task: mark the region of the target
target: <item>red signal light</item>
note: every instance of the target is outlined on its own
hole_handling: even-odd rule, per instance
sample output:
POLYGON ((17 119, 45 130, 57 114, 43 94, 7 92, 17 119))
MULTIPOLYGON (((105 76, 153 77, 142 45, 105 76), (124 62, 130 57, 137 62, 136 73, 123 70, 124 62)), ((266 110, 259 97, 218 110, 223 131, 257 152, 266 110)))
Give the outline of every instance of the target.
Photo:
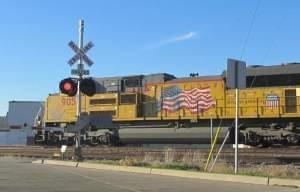
POLYGON ((75 79, 69 78, 67 78, 65 79, 60 82, 59 86, 61 93, 66 94, 71 97, 75 96, 77 92, 77 81, 75 79))
POLYGON ((68 82, 66 82, 63 86, 64 90, 67 90, 68 91, 72 89, 72 85, 68 82))

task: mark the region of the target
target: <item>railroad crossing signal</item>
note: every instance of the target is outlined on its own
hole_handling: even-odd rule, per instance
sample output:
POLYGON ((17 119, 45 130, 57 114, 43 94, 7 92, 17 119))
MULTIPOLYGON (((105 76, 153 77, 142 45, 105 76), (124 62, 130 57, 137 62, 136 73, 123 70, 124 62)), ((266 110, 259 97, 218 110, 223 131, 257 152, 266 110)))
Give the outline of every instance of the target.
MULTIPOLYGON (((77 84, 78 86, 78 79, 72 78, 65 78, 67 79, 63 79, 60 83, 59 86, 61 93, 66 94, 71 97, 75 96, 77 93, 78 89, 77 84)), ((90 97, 94 95, 96 92, 96 85, 95 81, 91 78, 85 78, 80 81, 80 92, 90 97)))
POLYGON ((76 53, 68 62, 70 66, 74 65, 80 58, 89 66, 93 65, 93 61, 85 54, 95 45, 91 42, 90 42, 85 46, 83 48, 79 48, 73 41, 70 41, 68 44, 71 49, 76 53))
MULTIPOLYGON (((77 78, 69 78, 73 83, 69 82, 69 84, 64 83, 64 80, 61 82, 60 87, 61 92, 66 94, 75 96, 77 93, 73 94, 73 91, 78 93, 77 96, 77 118, 78 116, 77 122, 80 121, 81 111, 81 92, 89 96, 93 96, 96 92, 96 85, 94 80, 90 78, 83 78, 84 75, 89 75, 89 70, 84 70, 84 63, 89 66, 93 65, 93 61, 85 54, 95 45, 90 41, 87 45, 83 46, 84 21, 80 18, 79 25, 79 41, 77 46, 73 41, 68 42, 69 47, 76 53, 68 62, 69 66, 73 66, 78 60, 77 69, 71 69, 71 74, 79 77, 77 78), (74 83, 76 86, 76 90, 74 86, 72 91, 68 90, 72 86, 68 86, 74 83)), ((80 143, 80 133, 78 129, 75 133, 75 137, 76 143, 74 151, 74 156, 76 160, 82 159, 80 143)), ((79 125, 79 123, 77 127, 81 125, 79 125)))
POLYGON ((96 85, 95 81, 91 78, 85 78, 81 80, 80 83, 80 89, 81 87, 80 91, 86 95, 90 97, 94 95, 96 92, 96 85))

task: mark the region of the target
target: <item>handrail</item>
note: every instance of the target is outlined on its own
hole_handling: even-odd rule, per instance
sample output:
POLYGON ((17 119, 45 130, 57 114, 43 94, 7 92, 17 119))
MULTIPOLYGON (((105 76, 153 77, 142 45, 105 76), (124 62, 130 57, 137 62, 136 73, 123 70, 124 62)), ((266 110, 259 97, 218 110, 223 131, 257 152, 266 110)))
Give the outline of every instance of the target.
MULTIPOLYGON (((263 98, 240 98, 241 103, 240 104, 240 113, 241 117, 252 117, 263 118, 264 116, 269 117, 278 117, 286 115, 291 115, 293 114, 298 115, 300 111, 300 96, 292 97, 294 96, 289 96, 285 97, 280 97, 276 106, 266 106, 267 99, 263 98), (286 102, 285 98, 296 98, 296 102, 291 102, 293 103, 286 102)), ((217 105, 210 109, 211 110, 210 114, 214 114, 217 117, 227 117, 232 116, 233 112, 230 111, 235 109, 234 103, 230 103, 231 99, 216 99, 218 105, 217 105)), ((198 119, 206 118, 211 117, 205 111, 199 110, 195 113, 191 115, 187 110, 184 111, 188 113, 179 114, 178 111, 177 118, 180 114, 180 117, 185 118, 190 116, 194 116, 198 119)), ((149 102, 142 102, 143 105, 147 104, 152 104, 154 108, 150 109, 146 109, 155 113, 156 109, 155 108, 158 101, 151 101, 149 102)), ((166 117, 166 114, 161 112, 161 118, 166 117)))

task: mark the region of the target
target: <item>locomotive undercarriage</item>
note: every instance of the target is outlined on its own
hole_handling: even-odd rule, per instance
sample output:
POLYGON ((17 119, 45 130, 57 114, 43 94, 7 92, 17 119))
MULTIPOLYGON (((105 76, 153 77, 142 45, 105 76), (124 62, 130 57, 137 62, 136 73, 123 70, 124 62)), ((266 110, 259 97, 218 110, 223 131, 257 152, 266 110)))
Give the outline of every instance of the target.
MULTIPOLYGON (((68 145, 70 146, 75 144, 75 133, 70 133, 66 132, 65 133, 63 129, 59 130, 54 130, 56 131, 46 130, 48 131, 43 130, 37 131, 37 133, 35 136, 35 142, 36 144, 53 145, 68 145)), ((114 131, 107 129, 100 129, 102 130, 92 131, 85 131, 87 132, 81 134, 81 144, 84 144, 92 146, 103 145, 116 145, 118 141, 118 138, 114 131)), ((48 129, 52 129, 50 128, 48 127, 48 129)))
MULTIPOLYGON (((98 129, 88 130, 81 134, 81 140, 82 144, 94 146, 101 145, 113 145, 126 144, 131 142, 136 143, 137 140, 141 145, 143 142, 148 143, 169 143, 173 142, 177 144, 194 144, 198 143, 200 144, 209 143, 210 129, 210 120, 200 120, 196 121, 182 120, 175 120, 177 121, 141 122, 118 122, 115 129, 98 129), (183 137, 178 134, 192 132, 190 131, 196 129, 205 129, 207 138, 202 141, 192 134, 183 137), (137 137, 127 141, 122 133, 123 132, 130 129, 134 137, 137 137), (165 140, 158 130, 167 130, 175 137, 173 138, 168 137, 165 140), (142 133, 135 133, 136 130, 146 132, 142 134, 146 138, 139 138, 142 133), (154 137, 161 137, 158 139, 154 137), (179 135, 177 138, 176 134, 179 135)), ((240 119, 240 124, 239 143, 241 143, 253 146, 292 145, 300 145, 300 123, 295 119, 240 119)), ((71 145, 75 144, 75 134, 67 132, 63 128, 57 127, 47 127, 37 131, 35 138, 36 143, 50 145, 59 145, 64 144, 71 145)), ((224 133, 229 129, 231 133, 227 143, 233 143, 234 139, 234 129, 230 129, 234 124, 234 119, 214 119, 213 124, 214 130, 221 125, 224 133)), ((222 134, 218 142, 222 142, 222 134)), ((203 134, 203 132, 198 132, 194 134, 203 134)))
POLYGON ((254 146, 262 146, 281 145, 299 145, 300 143, 300 129, 297 129, 293 123, 291 123, 285 126, 278 124, 274 123, 270 124, 271 125, 260 127, 248 127, 243 130, 241 130, 240 134, 242 134, 245 145, 246 144, 254 146))

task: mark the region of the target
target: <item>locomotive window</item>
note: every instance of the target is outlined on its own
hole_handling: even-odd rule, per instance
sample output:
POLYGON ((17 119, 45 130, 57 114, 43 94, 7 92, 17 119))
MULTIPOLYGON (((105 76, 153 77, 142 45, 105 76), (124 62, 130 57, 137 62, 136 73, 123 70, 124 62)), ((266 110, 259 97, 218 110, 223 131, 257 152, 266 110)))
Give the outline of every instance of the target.
POLYGON ((90 105, 95 104, 93 105, 102 104, 116 104, 116 99, 114 98, 111 98, 107 99, 94 99, 90 100, 90 105))
POLYGON ((136 104, 136 95, 134 94, 130 94, 132 95, 121 95, 120 99, 120 103, 123 104, 136 104))
POLYGON ((131 78, 129 79, 125 79, 125 86, 128 87, 140 87, 141 86, 141 82, 140 79, 136 78, 131 78))

